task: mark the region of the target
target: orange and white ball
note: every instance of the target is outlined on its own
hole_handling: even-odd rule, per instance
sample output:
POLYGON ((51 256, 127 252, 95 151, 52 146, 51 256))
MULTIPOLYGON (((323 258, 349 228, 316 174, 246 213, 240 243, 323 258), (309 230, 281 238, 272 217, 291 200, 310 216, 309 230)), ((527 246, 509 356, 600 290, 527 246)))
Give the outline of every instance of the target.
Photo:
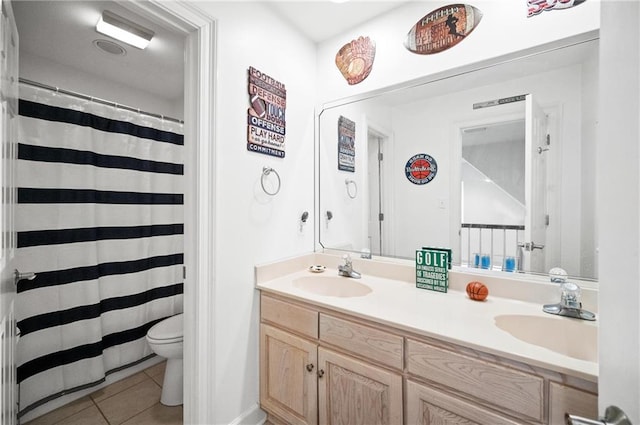
POLYGON ((467 284, 466 289, 467 294, 470 299, 478 301, 484 301, 487 297, 489 293, 488 289, 483 283, 476 281, 472 281, 467 284))

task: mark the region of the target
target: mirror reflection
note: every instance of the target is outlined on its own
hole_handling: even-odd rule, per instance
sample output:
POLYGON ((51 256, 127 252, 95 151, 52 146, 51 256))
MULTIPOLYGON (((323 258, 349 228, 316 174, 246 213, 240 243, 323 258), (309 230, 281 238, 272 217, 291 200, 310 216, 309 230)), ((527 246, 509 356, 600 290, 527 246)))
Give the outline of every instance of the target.
POLYGON ((595 198, 595 139, 597 116, 598 39, 503 62, 473 71, 360 99, 334 103, 319 114, 319 174, 320 242, 323 247, 360 253, 413 259, 416 249, 425 246, 452 248, 453 264, 507 272, 547 273, 552 267, 561 267, 574 277, 594 280, 597 272, 595 198), (353 132, 347 159, 353 167, 339 167, 345 160, 338 143, 341 133, 339 123, 352 123, 353 132))

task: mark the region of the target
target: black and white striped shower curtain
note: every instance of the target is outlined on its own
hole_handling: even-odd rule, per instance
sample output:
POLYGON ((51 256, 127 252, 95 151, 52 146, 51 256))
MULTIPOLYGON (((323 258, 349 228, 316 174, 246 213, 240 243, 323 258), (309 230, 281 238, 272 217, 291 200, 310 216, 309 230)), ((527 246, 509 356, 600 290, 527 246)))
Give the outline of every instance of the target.
POLYGON ((20 131, 16 180, 18 202, 16 212, 18 263, 23 270, 36 272, 37 278, 19 282, 16 313, 21 336, 18 342, 18 381, 20 385, 20 416, 63 394, 102 383, 108 374, 139 363, 153 355, 145 340, 146 331, 161 319, 182 312, 183 294, 183 148, 182 125, 43 89, 20 85, 20 131))

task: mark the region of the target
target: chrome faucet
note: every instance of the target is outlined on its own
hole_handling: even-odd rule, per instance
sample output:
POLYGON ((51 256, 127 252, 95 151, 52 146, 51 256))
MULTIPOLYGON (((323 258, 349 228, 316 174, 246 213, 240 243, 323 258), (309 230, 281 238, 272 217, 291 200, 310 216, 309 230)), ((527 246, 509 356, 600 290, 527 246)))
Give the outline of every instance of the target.
POLYGON ((351 258, 349 254, 346 254, 342 257, 346 264, 338 266, 338 275, 357 279, 361 278, 361 273, 357 272, 353 269, 352 262, 351 258))
POLYGON ((581 292, 580 288, 577 284, 565 281, 561 283, 561 298, 560 303, 554 304, 548 304, 543 306, 543 311, 547 313, 584 320, 595 321, 595 314, 586 310, 582 310, 581 296, 581 292))

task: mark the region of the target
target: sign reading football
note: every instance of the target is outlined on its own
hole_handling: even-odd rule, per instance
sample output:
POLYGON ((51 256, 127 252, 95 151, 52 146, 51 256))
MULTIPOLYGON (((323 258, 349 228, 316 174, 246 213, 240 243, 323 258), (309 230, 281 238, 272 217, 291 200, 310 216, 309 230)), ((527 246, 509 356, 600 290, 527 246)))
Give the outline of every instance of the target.
POLYGON ((254 68, 250 67, 248 71, 248 86, 249 100, 247 136, 247 150, 283 158, 285 154, 285 144, 286 122, 285 118, 286 104, 286 90, 285 85, 278 81, 254 68))
POLYGON ((408 180, 417 185, 423 185, 433 180, 437 173, 437 164, 434 158, 427 154, 421 153, 411 157, 406 164, 405 169, 405 174, 408 180))
POLYGON ((340 115, 338 123, 338 169, 344 171, 355 172, 355 123, 347 118, 340 115))
POLYGON ((482 13, 476 8, 472 6, 463 4, 451 4, 435 10, 426 15, 413 26, 407 35, 404 45, 410 51, 417 54, 432 54, 441 52, 455 46, 470 34, 478 25, 482 17, 482 13))

